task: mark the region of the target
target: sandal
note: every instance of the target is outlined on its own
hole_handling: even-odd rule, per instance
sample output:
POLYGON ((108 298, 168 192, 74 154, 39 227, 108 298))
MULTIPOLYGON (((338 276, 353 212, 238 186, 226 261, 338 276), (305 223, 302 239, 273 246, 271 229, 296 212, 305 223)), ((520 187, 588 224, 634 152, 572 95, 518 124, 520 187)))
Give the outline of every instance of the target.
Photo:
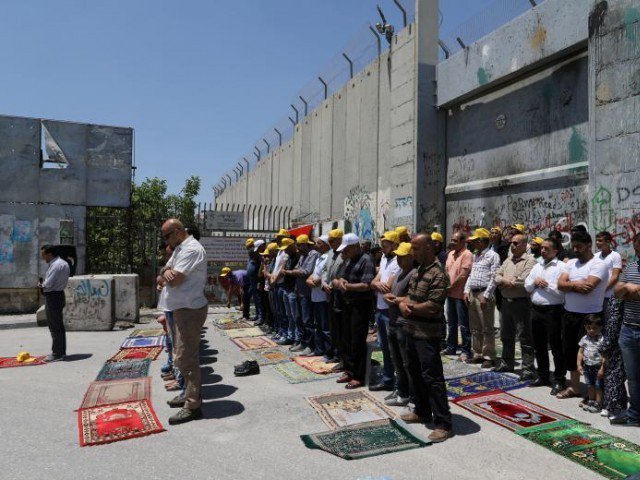
POLYGON ((570 398, 581 397, 581 393, 577 393, 570 387, 569 387, 559 392, 556 396, 556 398, 561 399, 566 399, 570 398))

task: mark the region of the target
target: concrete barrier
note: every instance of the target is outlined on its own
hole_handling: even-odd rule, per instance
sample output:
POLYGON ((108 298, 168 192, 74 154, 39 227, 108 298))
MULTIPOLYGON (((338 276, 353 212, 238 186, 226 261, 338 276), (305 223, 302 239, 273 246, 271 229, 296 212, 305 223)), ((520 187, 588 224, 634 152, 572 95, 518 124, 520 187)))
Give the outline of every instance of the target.
POLYGON ((70 331, 108 331, 113 329, 116 320, 115 309, 115 281, 112 275, 72 276, 65 290, 66 304, 63 315, 65 328, 70 331))
POLYGON ((116 321, 139 322, 139 307, 140 303, 139 292, 139 274, 114 274, 113 277, 115 284, 115 317, 116 321))

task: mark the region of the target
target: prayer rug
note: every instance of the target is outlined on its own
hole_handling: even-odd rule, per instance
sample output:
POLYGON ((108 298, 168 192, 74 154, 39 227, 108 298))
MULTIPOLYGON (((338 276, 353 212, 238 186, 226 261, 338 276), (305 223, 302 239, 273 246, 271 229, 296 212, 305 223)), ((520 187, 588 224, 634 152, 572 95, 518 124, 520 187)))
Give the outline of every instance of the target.
POLYGON ((146 337, 152 337, 161 336, 165 333, 163 328, 156 328, 154 329, 137 329, 132 331, 130 335, 128 335, 129 338, 146 337))
POLYGON ((246 328, 251 328, 253 325, 249 322, 245 320, 237 320, 228 323, 222 324, 221 328, 226 331, 227 330, 239 329, 246 328))
POLYGON ((411 449, 423 447, 431 443, 417 437, 410 432, 404 422, 388 419, 378 421, 360 424, 332 431, 300 436, 306 447, 313 449, 320 449, 347 460, 358 459, 411 449))
POLYGON ((249 328, 239 328, 230 330, 226 330, 225 334, 230 338, 255 337, 264 336, 264 332, 260 328, 256 327, 251 327, 249 328))
POLYGON ((234 338, 229 339, 238 346, 242 350, 252 350, 265 348, 269 348, 277 346, 275 342, 269 338, 265 336, 255 336, 257 337, 234 338))
POLYGON ((148 400, 137 401, 94 407, 78 410, 78 421, 81 446, 95 445, 123 440, 152 434, 164 431, 163 427, 160 423, 148 400))
POLYGON ((513 431, 545 424, 569 418, 559 413, 549 410, 536 404, 502 391, 492 392, 457 398, 454 403, 463 408, 490 421, 513 431))
POLYGON ((443 370, 445 379, 450 379, 477 373, 481 371, 477 366, 467 364, 467 363, 457 360, 446 362, 448 363, 443 362, 443 370))
POLYGON ((338 364, 337 362, 329 363, 325 362, 323 356, 319 356, 307 357, 298 356, 293 358, 293 361, 299 365, 315 373, 320 374, 327 374, 332 373, 332 369, 338 364))
POLYGON ((160 354, 164 349, 161 347, 151 347, 149 348, 128 348, 120 350, 120 351, 108 360, 108 362, 114 362, 128 360, 142 360, 146 359, 153 360, 157 359, 160 354))
POLYGON ((219 316, 215 316, 212 320, 214 324, 220 327, 221 327, 227 324, 242 320, 242 317, 219 316))
POLYGON ((317 412, 328 427, 332 429, 336 429, 362 423, 371 422, 389 418, 395 418, 396 414, 380 402, 375 398, 365 391, 352 391, 354 392, 332 393, 309 397, 307 399, 312 406, 317 412))
POLYGON ((449 398, 455 398, 468 396, 498 390, 506 391, 521 388, 528 385, 529 381, 520 381, 517 376, 502 373, 481 371, 470 375, 446 380, 447 394, 449 398))
POLYGON ((287 362, 274 365, 272 367, 276 372, 286 379, 289 383, 294 384, 303 383, 327 379, 328 378, 333 378, 339 374, 330 375, 323 375, 317 374, 293 362, 287 362))
POLYGON ((255 350, 249 350, 244 353, 251 359, 258 362, 258 364, 262 366, 267 365, 271 365, 290 361, 290 355, 281 347, 275 347, 271 348, 267 348, 255 350))
POLYGON ((142 378, 105 381, 99 381, 91 383, 85 395, 80 408, 87 408, 104 405, 136 401, 150 398, 151 386, 151 381, 150 377, 140 377, 142 378))
POLYGON ((378 363, 382 365, 383 363, 383 355, 382 351, 378 351, 380 350, 372 352, 371 356, 371 360, 377 361, 378 363))
POLYGON ((106 362, 96 378, 96 381, 104 381, 143 377, 148 376, 148 373, 151 361, 147 359, 145 360, 134 360, 115 362, 106 362))
POLYGON ((159 347, 157 346, 163 347, 165 343, 165 335, 151 337, 129 338, 125 339, 121 346, 122 349, 131 348, 159 347))
POLYGON ((22 367, 25 366, 40 365, 47 364, 43 360, 47 357, 45 356, 31 357, 25 361, 19 362, 14 355, 14 357, 0 357, 0 368, 22 367))
POLYGON ((523 429, 515 433, 599 474, 610 479, 624 479, 631 475, 640 472, 640 446, 626 440, 611 435, 575 420, 566 420, 535 427, 523 429))

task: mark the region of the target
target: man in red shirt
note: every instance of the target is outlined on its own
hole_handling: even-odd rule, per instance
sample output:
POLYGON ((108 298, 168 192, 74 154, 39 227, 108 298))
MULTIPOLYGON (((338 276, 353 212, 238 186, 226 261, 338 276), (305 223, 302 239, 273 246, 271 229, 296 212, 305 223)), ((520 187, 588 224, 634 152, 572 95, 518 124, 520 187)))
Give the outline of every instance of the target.
POLYGON ((456 355, 458 346, 458 325, 460 328, 462 340, 460 360, 466 361, 472 358, 471 345, 471 335, 469 327, 468 307, 464 300, 464 287, 472 267, 473 261, 473 255, 466 247, 467 236, 462 232, 455 232, 451 239, 452 250, 447 257, 445 269, 450 281, 450 287, 447 298, 447 321, 448 327, 447 346, 441 353, 448 355, 456 355))

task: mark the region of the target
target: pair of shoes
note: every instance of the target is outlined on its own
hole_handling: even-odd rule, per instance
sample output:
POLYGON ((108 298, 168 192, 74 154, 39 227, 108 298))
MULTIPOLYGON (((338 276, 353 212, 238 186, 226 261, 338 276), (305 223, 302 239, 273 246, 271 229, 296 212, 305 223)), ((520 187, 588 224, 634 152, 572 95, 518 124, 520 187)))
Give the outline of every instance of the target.
POLYGON ((163 373, 161 373, 161 378, 164 380, 174 380, 175 378, 175 376, 173 370, 171 372, 163 373))
POLYGON ((370 385, 369 388, 370 391, 394 391, 394 390, 393 386, 390 386, 383 383, 377 383, 379 384, 370 385))
POLYGON ((351 381, 352 380, 351 376, 347 373, 345 373, 335 381, 337 382, 335 383, 347 383, 351 381))
POLYGON ((615 425, 626 425, 628 418, 627 414, 626 412, 622 412, 622 413, 616 416, 612 417, 609 418, 610 422, 610 424, 615 425))
POLYGON ((427 418, 419 415, 414 412, 407 412, 400 415, 401 420, 402 420, 407 423, 425 423, 429 420, 427 418))
POLYGON ((561 391, 556 395, 556 398, 560 399, 564 399, 581 397, 581 394, 576 392, 571 388, 573 387, 568 387, 561 391))
POLYGON ((258 362, 252 360, 248 360, 242 363, 244 364, 239 365, 234 368, 234 376, 247 376, 259 374, 260 370, 258 362))
POLYGON ((385 401, 385 405, 390 406, 396 406, 400 407, 407 406, 409 402, 410 398, 408 397, 401 397, 400 395, 396 395, 396 396, 385 401))
POLYGON ((276 344, 281 346, 286 345, 292 345, 295 343, 291 340, 286 338, 284 338, 275 342, 276 344))
POLYGON ((346 384, 345 387, 347 389, 354 389, 359 388, 364 386, 364 383, 360 381, 356 380, 352 380, 346 384))
POLYGON ((486 369, 490 369, 494 367, 494 362, 491 360, 484 360, 481 365, 481 368, 486 369))
POLYGON ((510 367, 505 363, 504 362, 500 362, 500 364, 495 367, 491 369, 491 371, 499 373, 513 373, 514 369, 510 367))
POLYGON ((202 411, 200 407, 192 410, 190 409, 183 408, 174 415, 170 417, 168 421, 170 425, 175 425, 188 422, 193 420, 197 420, 202 418, 202 411))
POLYGON ((172 408, 180 408, 185 406, 186 400, 182 395, 178 395, 172 399, 167 401, 167 404, 172 408))
POLYGON ((434 429, 428 437, 429 440, 434 443, 440 443, 445 441, 451 437, 453 433, 449 430, 441 429, 434 429))
POLYGON ((519 377, 520 381, 530 381, 537 380, 537 376, 534 372, 528 371, 522 371, 519 377))
POLYGON ((161 373, 165 374, 168 373, 172 372, 173 368, 173 365, 171 364, 166 364, 161 367, 161 373))
POLYGON ((538 377, 536 380, 529 384, 529 387, 534 387, 551 386, 551 382, 547 380, 544 379, 544 377, 538 377))
POLYGON ((50 363, 64 360, 65 356, 66 355, 59 355, 57 356, 53 354, 49 354, 43 361, 47 363, 50 363))
POLYGON ((594 401, 590 401, 588 405, 586 406, 585 411, 592 413, 598 413, 602 410, 600 405, 596 402, 594 401))
POLYGON ((550 392, 550 395, 555 396, 566 388, 566 385, 567 384, 558 382, 554 384, 550 392))
POLYGON ((441 350, 440 354, 443 355, 456 355, 456 353, 455 349, 451 349, 447 347, 442 350, 441 350))

